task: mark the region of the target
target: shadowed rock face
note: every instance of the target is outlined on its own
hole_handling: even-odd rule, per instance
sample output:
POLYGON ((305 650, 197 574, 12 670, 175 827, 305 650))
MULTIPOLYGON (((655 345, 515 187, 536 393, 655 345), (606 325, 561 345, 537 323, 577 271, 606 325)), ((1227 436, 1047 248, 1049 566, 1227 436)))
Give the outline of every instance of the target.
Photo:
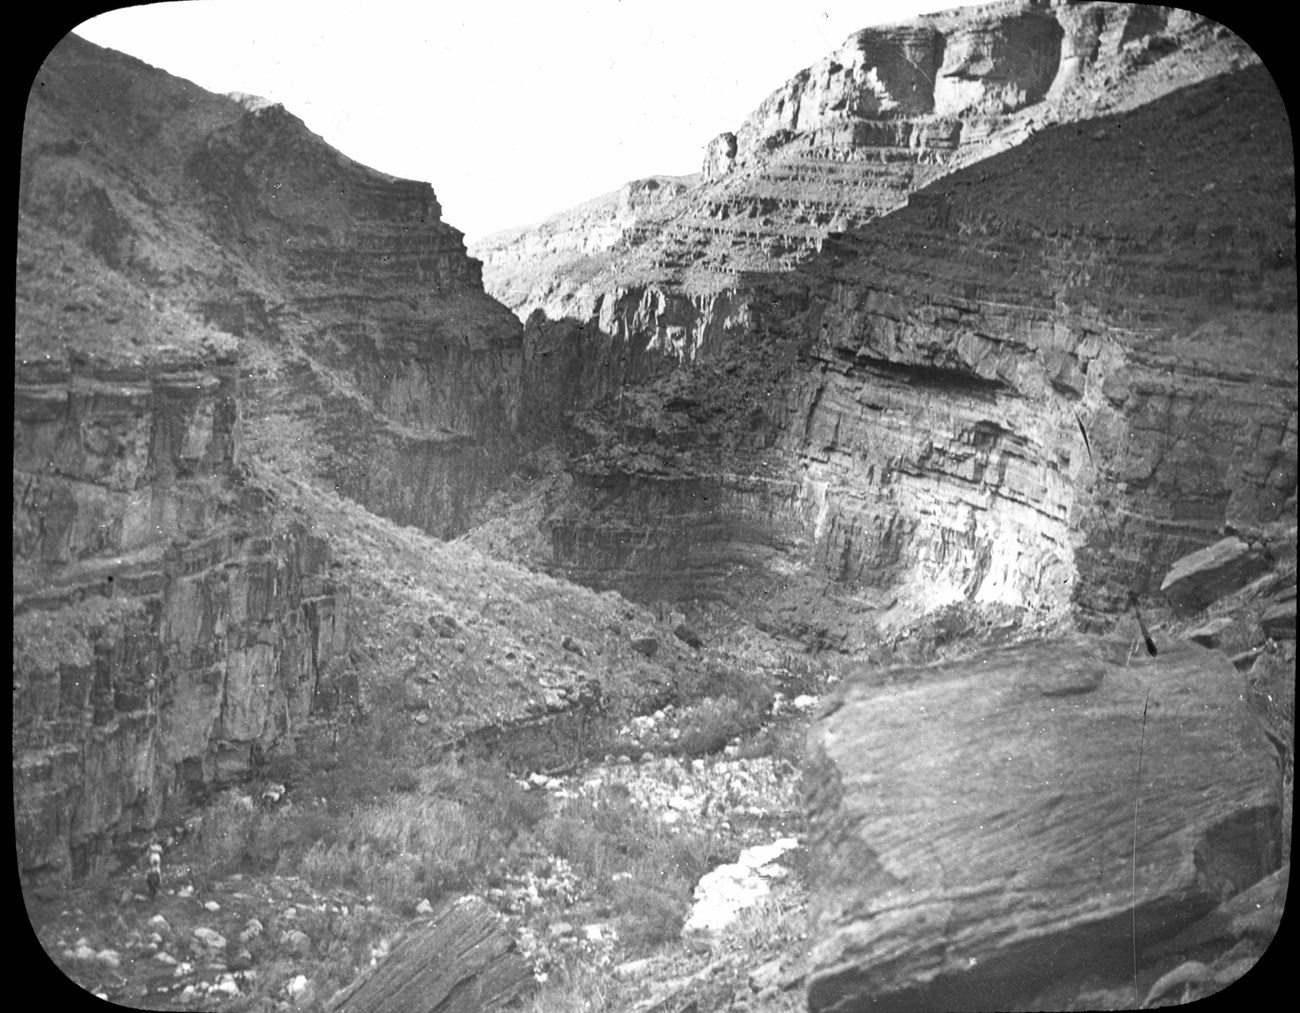
POLYGON ((14 663, 15 833, 21 869, 80 875, 92 870, 116 831, 156 824, 171 793, 246 776, 256 751, 274 744, 307 716, 322 678, 327 680, 346 649, 347 593, 332 579, 329 548, 300 522, 278 515, 236 464, 237 381, 230 363, 193 361, 154 367, 107 366, 75 360, 63 370, 46 363, 18 371, 15 401, 14 506, 14 663))
POLYGON ((93 872, 117 836, 156 825, 170 795, 246 776, 257 752, 282 741, 310 714, 316 695, 347 667, 347 589, 337 584, 327 543, 250 481, 250 459, 328 483, 398 520, 444 534, 455 532, 514 457, 522 348, 517 321, 481 292, 478 263, 466 257, 459 232, 444 224, 431 187, 368 170, 329 148, 281 107, 215 96, 140 63, 69 36, 50 55, 29 97, 22 152, 15 357, 14 514, 14 661, 15 821, 21 869, 66 875, 93 872))
POLYGON ((811 841, 819 938, 807 996, 812 1010, 1008 1008, 1073 975, 1126 978, 1185 927, 1278 867, 1281 776, 1274 752, 1240 696, 1231 666, 1222 656, 1191 645, 1170 645, 1156 658, 1128 657, 1126 644, 1074 638, 1020 645, 933 667, 898 669, 850 681, 827 706, 809 739, 815 766, 811 792, 811 841))
POLYGON ((1284 105, 1253 53, 1229 31, 1188 12, 1142 5, 1004 3, 865 30, 772 93, 740 127, 709 144, 702 181, 668 202, 645 208, 607 253, 566 260, 564 215, 545 223, 549 256, 514 270, 535 233, 525 229, 478 243, 488 287, 529 318, 527 332, 562 378, 561 402, 577 410, 574 500, 549 516, 555 561, 575 579, 647 598, 723 599, 758 612, 764 625, 856 649, 925 611, 956 601, 1102 616, 1124 607, 1129 589, 1153 594, 1172 560, 1219 537, 1224 523, 1269 521, 1287 511, 1295 490, 1293 159, 1284 105))
POLYGON ((838 597, 813 618, 781 603, 763 620, 790 631, 823 630, 831 643, 862 648, 878 631, 955 600, 1102 616, 1125 608, 1128 590, 1154 595, 1173 560, 1220 537, 1224 525, 1270 522, 1293 509, 1296 477, 1293 162, 1284 105, 1265 70, 1256 67, 1213 79, 1115 117, 1044 129, 1021 145, 931 185, 887 218, 825 240, 820 253, 791 273, 748 276, 746 290, 676 298, 619 292, 623 313, 578 324, 531 319, 527 330, 576 376, 592 376, 590 409, 576 418, 575 501, 550 516, 556 561, 580 580, 644 596, 718 598, 747 603, 803 581, 838 597), (683 365, 667 371, 654 363, 654 349, 680 348, 683 365))

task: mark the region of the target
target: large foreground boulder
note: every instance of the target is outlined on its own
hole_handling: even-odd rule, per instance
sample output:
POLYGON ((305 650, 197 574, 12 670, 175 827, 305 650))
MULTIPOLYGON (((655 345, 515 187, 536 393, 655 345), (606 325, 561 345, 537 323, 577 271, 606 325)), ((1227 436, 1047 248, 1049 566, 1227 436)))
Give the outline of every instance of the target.
POLYGON ((1197 612, 1219 599, 1239 589, 1270 568, 1270 561, 1260 552, 1253 549, 1242 539, 1231 536, 1177 560, 1161 584, 1161 591, 1176 611, 1197 612))
POLYGON ((1221 655, 1185 644, 1164 645, 1158 657, 1130 656, 1126 645, 1075 637, 1021 645, 938 665, 867 674, 847 683, 828 704, 812 732, 811 851, 817 940, 808 992, 810 1010, 1003 1008, 1071 975, 1131 983, 1161 943, 1280 866, 1280 770, 1276 753, 1240 697, 1239 676, 1221 655))
POLYGON ((331 1001, 330 1013, 474 1013, 501 1009, 533 984, 532 972, 504 928, 499 917, 481 898, 466 896, 401 941, 383 962, 369 971, 331 1001))

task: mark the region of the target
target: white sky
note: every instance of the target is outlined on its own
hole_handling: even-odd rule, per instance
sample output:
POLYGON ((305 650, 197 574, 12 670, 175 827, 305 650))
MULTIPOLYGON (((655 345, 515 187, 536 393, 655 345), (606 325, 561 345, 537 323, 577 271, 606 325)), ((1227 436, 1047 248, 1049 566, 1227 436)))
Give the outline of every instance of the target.
POLYGON ((244 91, 282 103, 329 143, 357 161, 385 172, 433 183, 446 221, 475 239, 501 229, 533 222, 645 175, 698 172, 706 144, 718 133, 732 129, 776 87, 841 44, 849 34, 868 25, 893 23, 923 12, 971 5, 961 0, 431 0, 421 3, 406 0, 190 0, 130 7, 86 21, 73 31, 95 43, 128 53, 215 92, 244 91))

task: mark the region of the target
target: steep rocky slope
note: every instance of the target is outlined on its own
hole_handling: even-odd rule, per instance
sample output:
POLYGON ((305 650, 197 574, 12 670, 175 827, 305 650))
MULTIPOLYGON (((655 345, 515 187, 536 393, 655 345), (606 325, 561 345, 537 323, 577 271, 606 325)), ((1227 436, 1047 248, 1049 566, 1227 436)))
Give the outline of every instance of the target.
POLYGON ((51 53, 31 91, 23 140, 17 275, 13 489, 15 821, 20 870, 64 878, 111 868, 118 845, 134 857, 144 834, 171 827, 185 801, 251 775, 321 721, 366 720, 377 696, 425 729, 430 747, 561 710, 573 685, 602 679, 614 698, 654 694, 689 649, 670 636, 653 662, 626 645, 658 625, 651 615, 509 566, 499 573, 483 557, 384 522, 335 493, 433 534, 454 534, 517 460, 522 344, 519 322, 484 293, 457 231, 442 223, 431 187, 373 172, 329 148, 282 108, 213 95, 138 62, 70 36, 51 53), (561 643, 582 636, 598 653, 583 661, 561 643), (517 611, 518 624, 485 620, 494 608, 517 611))
POLYGON ((523 317, 540 307, 552 318, 600 316, 605 327, 647 298, 660 305, 629 326, 685 327, 691 339, 664 352, 692 357, 706 337, 726 327, 708 296, 737 288, 740 272, 786 270, 818 248, 825 235, 853 227, 902 206, 910 193, 955 169, 1010 148, 1043 127, 1129 109, 1185 85, 1255 61, 1254 53, 1229 31, 1189 11, 1143 4, 1075 3, 1011 0, 864 30, 774 91, 737 129, 708 144, 700 176, 679 180, 671 201, 622 202, 594 220, 592 203, 532 227, 480 240, 471 252, 484 260, 487 288, 523 317))
POLYGON ((468 506, 499 477, 512 438, 520 353, 518 324, 481 290, 478 263, 466 257, 459 232, 442 222, 432 187, 369 170, 327 146, 286 110, 250 97, 216 97, 151 68, 70 38, 47 62, 33 92, 24 137, 21 239, 28 247, 19 270, 36 288, 19 296, 25 312, 42 315, 41 325, 20 336, 19 355, 41 354, 49 327, 67 333, 75 348, 145 357, 167 336, 144 332, 116 304, 186 312, 229 336, 273 344, 286 364, 266 398, 285 420, 312 419, 310 441, 323 478, 395 518, 444 534, 464 524, 468 506), (61 256, 79 256, 84 298, 67 309, 40 288, 47 264, 61 256), (395 503, 389 494, 395 485, 411 491, 395 503), (313 425, 323 412, 330 416, 329 426, 313 425))

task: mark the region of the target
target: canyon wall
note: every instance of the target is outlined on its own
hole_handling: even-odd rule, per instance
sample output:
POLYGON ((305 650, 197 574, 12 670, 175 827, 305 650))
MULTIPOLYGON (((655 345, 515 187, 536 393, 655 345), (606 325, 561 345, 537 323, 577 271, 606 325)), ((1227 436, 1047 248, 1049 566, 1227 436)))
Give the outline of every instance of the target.
POLYGON ((69 36, 50 54, 28 97, 20 176, 13 482, 15 828, 22 872, 79 876, 104 866, 116 846, 156 827, 174 801, 245 777, 267 751, 287 747, 322 695, 332 701, 345 674, 354 682, 350 594, 328 542, 300 508, 281 505, 269 479, 326 484, 397 520, 443 535, 455 533, 513 464, 523 359, 519 322, 481 291, 478 263, 466 257, 460 233, 444 224, 432 188, 363 168, 329 147, 281 108, 247 96, 219 97, 132 59, 69 36))
MULTIPOLYGON (((764 622, 855 648, 929 610, 960 601, 1059 614, 1072 608, 1101 621, 1126 607, 1129 592, 1153 595, 1173 559, 1219 538, 1226 526, 1249 529, 1294 511, 1296 474, 1294 170, 1285 108, 1267 72, 1258 66, 1192 86, 1126 113, 1044 129, 1013 150, 963 169, 913 195, 906 209, 825 240, 820 253, 790 273, 750 273, 736 291, 668 297, 634 289, 610 293, 570 346, 582 361, 629 363, 627 376, 588 389, 607 400, 575 415, 575 496, 549 519, 555 559, 568 575, 645 597, 719 598, 781 613, 764 622), (666 372, 625 349, 662 350, 679 367, 666 372), (834 599, 809 618, 810 591, 834 599)), ((529 332, 566 326, 533 318, 529 332)))
POLYGON ((72 357, 19 363, 15 388, 14 519, 14 734, 15 836, 22 871, 85 875, 110 850, 113 836, 156 826, 171 795, 246 776, 258 753, 287 736, 308 714, 323 679, 327 685, 347 649, 347 592, 333 578, 329 548, 299 521, 280 515, 247 480, 238 458, 236 365, 231 361, 176 358, 166 363, 123 363, 72 357))
POLYGON ((1143 15, 1132 5, 1007 4, 867 34, 761 106, 750 128, 710 146, 709 182, 645 180, 613 201, 616 227, 601 232, 602 202, 586 217, 587 240, 553 222, 546 255, 582 258, 577 318, 519 320, 481 291, 479 270, 429 188, 352 163, 281 108, 246 96, 221 97, 71 37, 52 53, 29 99, 20 183, 14 451, 15 797, 21 868, 64 875, 94 870, 124 834, 153 827, 173 796, 242 776, 260 753, 286 743, 330 683, 355 678, 356 597, 308 513, 273 490, 321 488, 442 538, 467 530, 529 449, 560 441, 572 481, 549 500, 542 525, 551 572, 648 600, 712 600, 811 645, 866 651, 948 604, 971 603, 1037 624, 1074 609, 1103 625, 1136 593, 1153 594, 1170 561, 1233 527, 1246 531, 1296 508, 1294 169, 1285 110, 1267 74, 1243 54, 1238 40, 1175 11, 1143 15), (981 116, 1020 146, 960 168, 978 153, 981 116), (936 125, 961 105, 962 144, 941 157, 936 125), (927 93, 890 46, 947 81, 927 93), (1026 114, 1047 102, 1061 122, 1031 132, 1026 114), (923 165, 948 175, 921 190, 923 165), (856 182, 813 164, 867 173, 856 182))
POLYGON ((378 514, 446 537, 462 529, 473 506, 497 484, 514 456, 521 363, 520 329, 516 321, 482 291, 479 263, 466 256, 460 232, 440 221, 440 208, 429 184, 396 179, 359 165, 327 147, 281 106, 261 106, 244 115, 232 127, 208 134, 186 162, 191 201, 206 212, 210 233, 226 248, 237 246, 261 283, 274 285, 274 302, 240 284, 200 299, 200 314, 240 336, 293 348, 298 356, 291 368, 253 382, 249 414, 287 414, 304 422, 305 439, 326 442, 328 450, 314 452, 317 473, 378 514))
POLYGON ((111 303, 113 313, 179 313, 173 332, 200 321, 243 342, 249 438, 268 415, 274 426, 302 424, 300 464, 385 515, 393 485, 411 492, 391 507, 394 518, 446 536, 465 525, 468 512, 499 478, 514 454, 522 349, 520 324, 482 290, 479 263, 466 256, 461 233, 446 224, 430 184, 399 179, 362 166, 330 147, 283 108, 248 96, 215 96, 136 61, 70 37, 51 54, 32 93, 25 134, 22 205, 25 220, 51 229, 41 255, 77 256, 76 276, 94 279, 82 300, 92 314, 111 303))
POLYGON ((785 271, 816 251, 827 234, 851 229, 905 205, 909 194, 952 171, 1015 146, 1048 124, 1082 120, 1134 107, 1190 84, 1258 61, 1252 50, 1228 30, 1189 11, 1141 4, 1010 0, 857 31, 839 48, 777 88, 739 126, 708 143, 700 176, 680 179, 684 188, 668 200, 646 205, 630 224, 609 205, 602 220, 594 202, 530 227, 477 241, 472 252, 484 261, 486 288, 523 317, 540 307, 552 318, 587 319, 621 292, 636 287, 658 290, 669 303, 701 293, 743 289, 744 272, 785 271), (594 233, 619 237, 605 249, 588 248, 582 261, 533 261, 531 251, 571 246, 594 233))
POLYGON ((698 176, 652 176, 628 182, 618 189, 530 226, 517 227, 494 235, 474 246, 473 256, 488 259, 494 297, 518 311, 523 318, 536 309, 543 309, 548 316, 559 320, 575 298, 580 298, 589 277, 600 268, 606 255, 635 234, 637 223, 664 205, 673 202, 698 183, 698 176))

